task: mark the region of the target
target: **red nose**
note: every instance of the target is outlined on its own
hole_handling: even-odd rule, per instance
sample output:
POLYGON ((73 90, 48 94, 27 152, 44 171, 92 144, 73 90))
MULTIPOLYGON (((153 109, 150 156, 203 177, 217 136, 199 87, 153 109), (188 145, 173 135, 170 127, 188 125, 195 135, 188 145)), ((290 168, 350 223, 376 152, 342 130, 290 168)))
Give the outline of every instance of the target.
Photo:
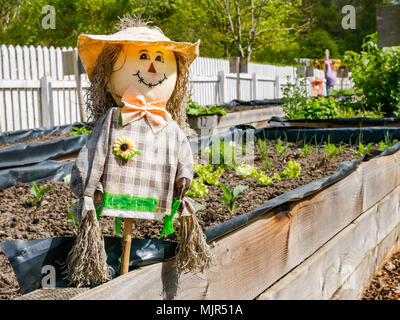
POLYGON ((156 71, 152 62, 148 70, 148 72, 152 73, 156 73, 156 71))

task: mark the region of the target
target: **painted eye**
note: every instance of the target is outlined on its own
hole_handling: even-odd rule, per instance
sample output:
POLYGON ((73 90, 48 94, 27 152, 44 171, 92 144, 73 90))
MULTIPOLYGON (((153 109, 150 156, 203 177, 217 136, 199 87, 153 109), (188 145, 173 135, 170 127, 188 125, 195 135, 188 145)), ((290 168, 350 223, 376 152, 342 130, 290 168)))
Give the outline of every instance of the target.
POLYGON ((163 57, 159 55, 159 56, 156 57, 155 60, 160 62, 164 62, 164 61, 163 57))
POLYGON ((150 60, 150 58, 148 54, 146 53, 142 53, 140 57, 140 60, 150 60))

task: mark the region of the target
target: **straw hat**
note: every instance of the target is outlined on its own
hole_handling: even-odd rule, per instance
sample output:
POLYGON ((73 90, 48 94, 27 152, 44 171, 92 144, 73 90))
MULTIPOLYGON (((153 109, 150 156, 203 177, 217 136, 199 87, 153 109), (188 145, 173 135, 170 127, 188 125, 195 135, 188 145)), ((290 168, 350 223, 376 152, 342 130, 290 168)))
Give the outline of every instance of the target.
POLYGON ((93 35, 81 34, 78 38, 78 50, 82 63, 86 70, 90 81, 92 80, 92 76, 97 63, 98 57, 104 47, 105 43, 126 44, 131 44, 139 46, 146 45, 153 45, 158 46, 186 55, 189 59, 189 63, 190 65, 199 54, 199 48, 200 40, 195 43, 179 42, 172 41, 156 28, 140 27, 131 27, 110 35, 93 35))

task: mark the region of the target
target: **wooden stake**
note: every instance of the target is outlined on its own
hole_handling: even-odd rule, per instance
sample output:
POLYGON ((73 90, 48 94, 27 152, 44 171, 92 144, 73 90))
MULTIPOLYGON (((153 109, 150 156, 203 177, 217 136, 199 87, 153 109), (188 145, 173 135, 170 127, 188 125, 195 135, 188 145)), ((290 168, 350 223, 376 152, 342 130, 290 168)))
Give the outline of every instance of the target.
POLYGON ((125 218, 124 221, 123 243, 121 262, 120 275, 127 273, 128 273, 129 269, 130 254, 132 237, 132 233, 133 219, 131 218, 125 218))

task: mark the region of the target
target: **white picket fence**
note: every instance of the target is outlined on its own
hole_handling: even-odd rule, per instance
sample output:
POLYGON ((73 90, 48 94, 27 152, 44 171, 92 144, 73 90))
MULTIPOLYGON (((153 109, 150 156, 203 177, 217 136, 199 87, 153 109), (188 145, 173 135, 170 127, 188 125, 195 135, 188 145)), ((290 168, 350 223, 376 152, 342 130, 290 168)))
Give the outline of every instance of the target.
MULTIPOLYGON (((0 131, 10 131, 47 126, 68 124, 80 121, 78 100, 74 76, 63 76, 62 51, 69 51, 73 48, 68 48, 13 46, 1 45, 0 50, 0 131)), ((229 74, 229 60, 198 57, 191 67, 191 79, 193 87, 193 100, 202 105, 208 105, 230 101, 237 98, 236 85, 236 74, 229 74)), ((280 67, 268 65, 249 63, 248 74, 240 74, 240 100, 271 99, 280 98, 282 94, 281 89, 286 85, 288 77, 291 82, 295 81, 296 75, 296 69, 292 67, 280 67)), ((89 83, 86 74, 82 76, 82 91, 89 87, 89 83)), ((322 71, 316 70, 316 78, 324 79, 324 75, 322 71)), ((350 87, 350 82, 346 81, 344 87, 350 87)))

